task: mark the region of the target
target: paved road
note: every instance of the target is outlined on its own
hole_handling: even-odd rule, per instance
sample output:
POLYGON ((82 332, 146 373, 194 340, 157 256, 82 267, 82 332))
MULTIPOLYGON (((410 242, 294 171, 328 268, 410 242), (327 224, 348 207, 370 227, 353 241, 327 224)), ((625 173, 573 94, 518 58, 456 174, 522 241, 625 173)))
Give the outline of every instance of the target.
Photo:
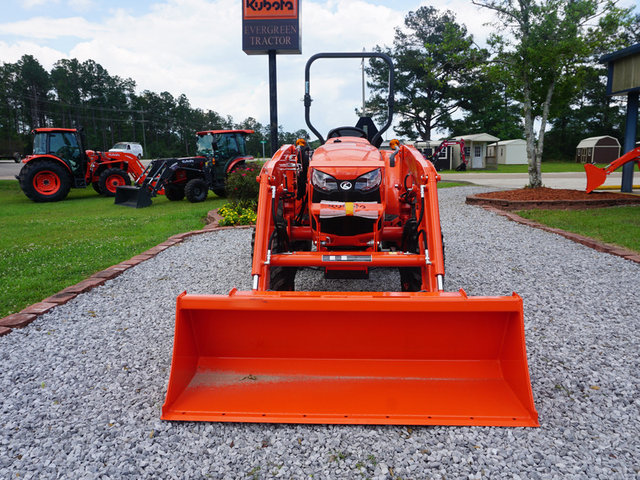
MULTIPOLYGON (((462 173, 448 173, 442 174, 442 180, 469 182, 478 185, 512 189, 525 187, 529 182, 528 174, 524 173, 483 173, 466 172, 462 173)), ((552 188, 561 188, 583 190, 586 188, 586 177, 584 172, 558 172, 556 173, 543 173, 542 178, 542 182, 544 186, 552 188)), ((608 176, 605 185, 620 187, 622 177, 621 172, 615 172, 608 176)), ((636 177, 636 184, 640 180, 636 177)))
MULTIPOLYGON (((528 184, 528 174, 524 173, 517 173, 465 172, 463 173, 448 173, 442 174, 443 180, 470 182, 477 185, 494 187, 499 188, 522 188, 528 184)), ((543 173, 543 184, 548 187, 555 188, 564 188, 582 190, 586 188, 586 178, 584 172, 562 172, 558 173, 543 173)), ((18 164, 11 161, 0 161, 0 179, 15 179, 15 175, 19 173, 22 164, 18 164)), ((621 172, 615 172, 608 176, 605 185, 620 186, 621 182, 621 172)), ((636 173, 635 184, 640 183, 640 179, 636 173)), ((149 162, 143 160, 143 163, 149 162)))
MULTIPOLYGON (((17 175, 22 167, 23 163, 16 163, 12 161, 6 160, 0 160, 0 180, 15 180, 15 176, 17 175)), ((150 160, 142 160, 142 165, 147 166, 150 160)))

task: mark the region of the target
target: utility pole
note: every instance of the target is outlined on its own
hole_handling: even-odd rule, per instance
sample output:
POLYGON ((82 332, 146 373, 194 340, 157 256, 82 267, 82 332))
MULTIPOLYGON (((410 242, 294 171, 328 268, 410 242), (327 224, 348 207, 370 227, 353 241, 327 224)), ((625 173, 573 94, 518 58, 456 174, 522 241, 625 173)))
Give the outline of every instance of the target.
MULTIPOLYGON (((362 108, 361 117, 365 117, 366 116, 365 109, 365 67, 364 60, 365 62, 364 56, 361 61, 362 84, 362 108)), ((365 48, 363 48, 363 52, 365 52, 365 48)))

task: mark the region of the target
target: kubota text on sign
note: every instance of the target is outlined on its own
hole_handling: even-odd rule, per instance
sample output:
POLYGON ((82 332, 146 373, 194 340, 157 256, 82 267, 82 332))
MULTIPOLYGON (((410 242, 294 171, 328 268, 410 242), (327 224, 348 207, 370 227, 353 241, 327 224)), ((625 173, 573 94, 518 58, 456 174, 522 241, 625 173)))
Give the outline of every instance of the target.
POLYGON ((277 18, 298 19, 298 0, 276 0, 272 1, 266 0, 244 0, 243 7, 243 19, 258 19, 277 18))
POLYGON ((243 51, 248 54, 265 54, 272 50, 278 53, 288 53, 293 54, 300 53, 299 4, 298 0, 243 0, 243 51))

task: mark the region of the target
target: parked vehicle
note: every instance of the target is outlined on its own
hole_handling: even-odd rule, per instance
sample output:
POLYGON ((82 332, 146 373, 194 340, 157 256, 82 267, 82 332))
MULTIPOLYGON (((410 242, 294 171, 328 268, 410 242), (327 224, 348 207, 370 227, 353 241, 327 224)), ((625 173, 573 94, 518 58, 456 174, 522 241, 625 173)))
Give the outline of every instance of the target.
POLYGON ((108 152, 118 152, 129 153, 137 156, 140 160, 143 156, 143 148, 141 144, 136 142, 117 142, 108 152))
POLYGON ((23 159, 24 164, 17 178, 23 191, 27 197, 36 202, 50 202, 62 200, 67 196, 71 188, 84 188, 90 184, 101 195, 114 196, 118 186, 131 184, 131 175, 135 181, 142 173, 143 167, 136 155, 118 152, 102 152, 85 149, 85 143, 80 129, 49 128, 33 129, 33 153, 23 159))

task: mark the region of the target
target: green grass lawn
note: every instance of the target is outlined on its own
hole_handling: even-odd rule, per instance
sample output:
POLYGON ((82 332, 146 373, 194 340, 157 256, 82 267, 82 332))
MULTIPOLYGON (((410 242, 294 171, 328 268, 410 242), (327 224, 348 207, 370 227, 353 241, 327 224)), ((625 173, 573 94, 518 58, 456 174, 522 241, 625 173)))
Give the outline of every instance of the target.
POLYGON ((170 202, 163 196, 154 197, 152 207, 138 209, 114 205, 114 199, 97 195, 93 189, 72 189, 66 200, 54 203, 36 203, 26 198, 19 188, 17 181, 5 180, 0 182, 0 290, 0 318, 20 310, 88 277, 94 273, 132 257, 164 241, 174 234, 202 228, 208 211, 220 207, 225 201, 211 193, 206 202, 195 204, 186 201, 170 202))
MULTIPOLYGON (((583 164, 575 162, 556 162, 549 161, 545 162, 542 162, 542 173, 563 172, 584 172, 584 168, 583 164)), ((528 165, 501 165, 497 165, 497 169, 470 169, 465 172, 457 172, 454 170, 444 170, 438 173, 528 173, 528 165)), ((598 164, 597 167, 604 167, 604 164, 598 164)))
MULTIPOLYGON (((86 278, 96 272, 130 258, 162 242, 174 234, 202 228, 208 211, 218 208, 226 201, 211 194, 205 203, 192 204, 187 201, 170 202, 163 196, 154 197, 152 207, 136 209, 114 205, 113 198, 100 197, 91 189, 73 189, 65 201, 54 203, 34 203, 23 195, 16 181, 0 179, 0 318, 18 311, 86 278)), ((640 207, 635 206, 575 211, 525 211, 518 214, 541 223, 640 251, 640 207)), ((453 182, 440 182, 438 187, 451 187, 464 184, 453 182)))
POLYGON ((635 251, 640 252, 640 206, 626 206, 622 207, 600 208, 584 210, 531 210, 516 212, 521 216, 538 222, 554 228, 558 228, 613 244, 619 245, 635 251))

